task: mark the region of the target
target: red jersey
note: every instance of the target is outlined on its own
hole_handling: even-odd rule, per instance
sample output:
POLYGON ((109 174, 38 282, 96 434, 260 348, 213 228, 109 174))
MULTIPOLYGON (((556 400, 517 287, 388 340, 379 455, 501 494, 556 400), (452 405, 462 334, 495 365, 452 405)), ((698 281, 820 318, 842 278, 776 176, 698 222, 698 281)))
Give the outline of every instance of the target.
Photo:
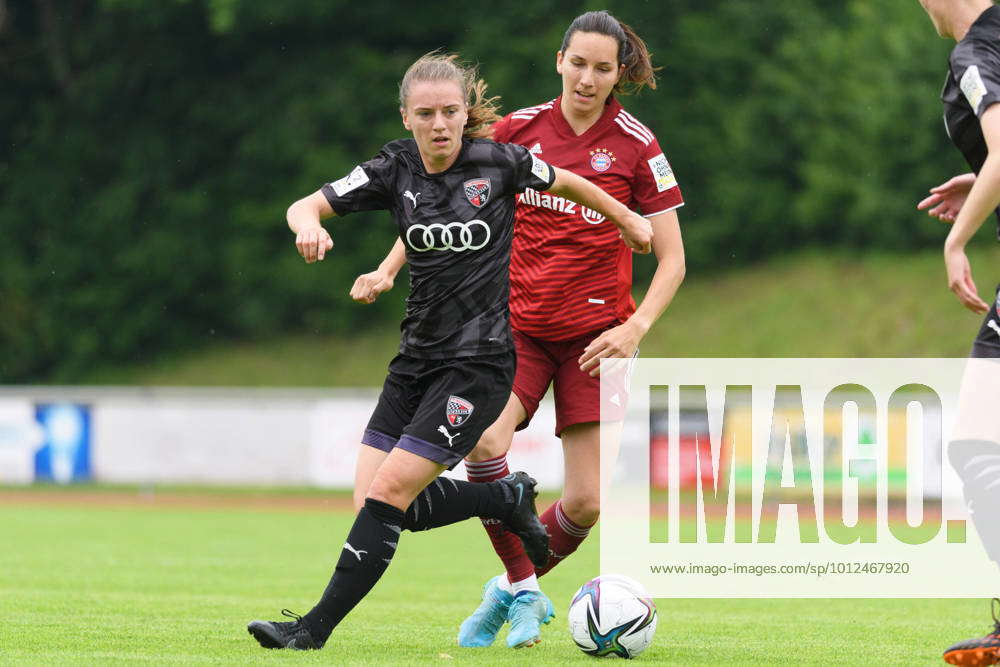
MULTIPOLYGON (((553 341, 570 340, 624 321, 636 310, 631 294, 632 274, 632 254, 620 237, 617 228, 596 212, 552 194, 529 189, 517 197, 510 277, 511 324, 515 329, 535 338, 553 341)), ((683 206, 683 199, 674 174, 653 133, 611 97, 601 118, 583 134, 577 137, 561 113, 560 98, 511 113, 493 126, 495 141, 520 144, 551 165, 560 167, 588 179, 624 204, 648 217, 683 206)))

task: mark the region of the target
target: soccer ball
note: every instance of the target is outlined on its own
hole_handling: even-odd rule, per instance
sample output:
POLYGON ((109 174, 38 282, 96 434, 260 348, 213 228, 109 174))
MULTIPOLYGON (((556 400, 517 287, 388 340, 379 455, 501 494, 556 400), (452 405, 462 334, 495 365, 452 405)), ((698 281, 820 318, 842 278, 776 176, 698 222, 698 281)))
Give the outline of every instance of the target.
POLYGON ((584 584, 576 593, 571 603, 568 615, 569 628, 573 640, 582 651, 596 657, 615 655, 624 658, 635 658, 652 643, 657 623, 656 607, 640 584, 622 575, 603 575, 584 584))

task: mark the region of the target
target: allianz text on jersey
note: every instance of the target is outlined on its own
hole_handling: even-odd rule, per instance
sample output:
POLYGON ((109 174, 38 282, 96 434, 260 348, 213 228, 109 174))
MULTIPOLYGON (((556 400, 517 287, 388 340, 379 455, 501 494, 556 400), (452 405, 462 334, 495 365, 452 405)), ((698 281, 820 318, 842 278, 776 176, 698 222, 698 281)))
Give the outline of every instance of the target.
POLYGON ((567 214, 574 214, 579 213, 585 222, 595 225, 604 221, 605 217, 600 213, 559 196, 554 196, 548 193, 541 193, 529 187, 517 197, 520 204, 537 206, 567 214))

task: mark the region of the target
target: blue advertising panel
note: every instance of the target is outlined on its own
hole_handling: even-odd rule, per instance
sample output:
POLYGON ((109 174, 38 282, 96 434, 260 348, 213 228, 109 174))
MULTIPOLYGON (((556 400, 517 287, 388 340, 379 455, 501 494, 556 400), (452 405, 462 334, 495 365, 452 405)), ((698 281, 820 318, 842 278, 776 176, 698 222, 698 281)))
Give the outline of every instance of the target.
POLYGON ((57 403, 36 405, 36 418, 44 431, 44 443, 35 456, 35 479, 39 481, 53 481, 59 483, 91 480, 90 452, 91 432, 90 406, 81 404, 57 403))

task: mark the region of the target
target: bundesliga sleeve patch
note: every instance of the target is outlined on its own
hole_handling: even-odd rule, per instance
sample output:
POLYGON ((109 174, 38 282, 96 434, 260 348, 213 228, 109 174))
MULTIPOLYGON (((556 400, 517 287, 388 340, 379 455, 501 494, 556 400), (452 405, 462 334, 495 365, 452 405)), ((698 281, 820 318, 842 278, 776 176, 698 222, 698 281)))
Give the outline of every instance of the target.
POLYGON ((337 196, 342 197, 348 193, 364 185, 370 181, 369 177, 362 167, 359 165, 348 175, 330 184, 337 196))
POLYGON ((987 90, 979 72, 978 67, 974 65, 967 68, 960 82, 961 89, 975 113, 978 114, 980 104, 987 93, 987 90))
POLYGON ((648 161, 658 192, 662 192, 678 185, 676 178, 664 154, 662 153, 648 161))
POLYGON ((531 172, 538 178, 544 182, 548 183, 550 179, 550 168, 548 164, 538 158, 533 154, 531 154, 532 162, 531 172))

